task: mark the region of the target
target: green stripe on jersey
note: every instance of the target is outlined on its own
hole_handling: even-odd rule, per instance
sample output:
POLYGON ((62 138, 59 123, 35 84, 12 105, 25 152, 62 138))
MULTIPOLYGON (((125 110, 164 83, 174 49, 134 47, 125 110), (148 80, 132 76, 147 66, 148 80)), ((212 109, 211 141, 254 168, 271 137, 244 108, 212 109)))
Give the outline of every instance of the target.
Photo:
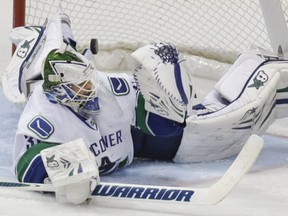
POLYGON ((41 142, 37 144, 28 149, 22 156, 18 162, 17 166, 16 167, 18 181, 20 181, 21 182, 26 171, 30 166, 34 159, 39 155, 42 150, 48 148, 58 145, 59 144, 51 143, 41 142))
POLYGON ((136 115, 136 127, 140 129, 144 132, 148 134, 153 135, 150 130, 148 126, 146 121, 148 113, 146 109, 145 111, 145 100, 142 94, 140 92, 138 95, 137 93, 137 98, 136 115))

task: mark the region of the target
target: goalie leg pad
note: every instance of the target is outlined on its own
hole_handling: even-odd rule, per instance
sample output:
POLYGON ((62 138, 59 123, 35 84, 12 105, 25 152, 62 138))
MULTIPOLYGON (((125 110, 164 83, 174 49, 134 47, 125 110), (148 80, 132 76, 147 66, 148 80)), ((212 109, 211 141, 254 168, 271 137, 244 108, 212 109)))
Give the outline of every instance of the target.
POLYGON ((277 118, 279 119, 288 117, 288 111, 287 113, 288 105, 288 72, 287 68, 288 66, 288 62, 287 60, 285 61, 280 61, 270 64, 270 67, 272 67, 280 71, 281 77, 278 83, 277 87, 276 102, 277 118))
POLYGON ((42 82, 38 80, 42 73, 43 62, 46 58, 48 53, 52 50, 61 48, 63 41, 63 37, 70 38, 69 42, 72 46, 76 46, 76 42, 71 39, 72 34, 66 22, 61 26, 61 18, 59 14, 56 14, 53 18, 49 19, 47 26, 26 26, 14 28, 9 35, 13 43, 17 45, 17 48, 9 65, 2 75, 2 83, 5 96, 11 101, 15 103, 24 103, 31 92, 27 85, 32 81, 36 81, 37 85, 42 82))
POLYGON ((258 69, 253 72, 243 87, 238 97, 233 101, 222 108, 209 113, 198 115, 193 115, 186 119, 187 126, 184 130, 182 141, 174 159, 175 162, 198 162, 222 159, 238 153, 247 139, 253 133, 260 135, 263 134, 275 119, 277 114, 277 110, 275 104, 281 72, 278 67, 280 67, 279 61, 276 65, 264 64, 260 65, 258 69))

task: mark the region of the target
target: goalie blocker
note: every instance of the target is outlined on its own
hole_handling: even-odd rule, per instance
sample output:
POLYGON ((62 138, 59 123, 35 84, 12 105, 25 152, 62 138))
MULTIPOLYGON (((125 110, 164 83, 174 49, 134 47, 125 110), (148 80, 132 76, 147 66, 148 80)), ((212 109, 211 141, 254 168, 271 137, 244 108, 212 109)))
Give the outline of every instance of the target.
POLYGON ((225 158, 238 153, 252 133, 262 135, 271 124, 277 118, 287 117, 288 95, 288 82, 287 69, 288 61, 273 58, 272 60, 256 53, 246 52, 241 55, 232 66, 228 72, 220 79, 213 89, 204 99, 201 104, 195 105, 186 120, 186 126, 175 135, 163 137, 144 134, 139 129, 133 128, 132 131, 134 141, 136 156, 143 157, 149 157, 157 159, 173 160, 180 163, 210 161, 225 158))
POLYGON ((40 152, 43 163, 53 187, 55 188, 56 198, 59 202, 68 202, 76 204, 80 204, 87 200, 96 186, 100 180, 96 159, 89 150, 82 139, 78 139, 73 141, 45 149, 40 152))

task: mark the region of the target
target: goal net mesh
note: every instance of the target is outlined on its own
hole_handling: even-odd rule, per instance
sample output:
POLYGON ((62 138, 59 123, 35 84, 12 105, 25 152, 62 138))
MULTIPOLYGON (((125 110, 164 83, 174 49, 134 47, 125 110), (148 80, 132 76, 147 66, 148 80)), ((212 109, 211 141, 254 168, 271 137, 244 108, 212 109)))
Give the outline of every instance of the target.
MULTIPOLYGON (((220 61, 233 62, 238 54, 242 51, 256 46, 268 51, 272 49, 270 44, 260 6, 258 1, 244 0, 207 0, 203 1, 195 0, 101 0, 26 0, 26 24, 37 25, 43 24, 46 18, 60 11, 60 8, 71 17, 73 31, 76 39, 81 46, 85 47, 89 43, 91 38, 97 38, 99 42, 99 49, 107 50, 117 48, 134 50, 144 44, 158 42, 170 42, 174 44, 182 51, 220 61)), ((285 12, 288 5, 283 0, 283 6, 285 12)))

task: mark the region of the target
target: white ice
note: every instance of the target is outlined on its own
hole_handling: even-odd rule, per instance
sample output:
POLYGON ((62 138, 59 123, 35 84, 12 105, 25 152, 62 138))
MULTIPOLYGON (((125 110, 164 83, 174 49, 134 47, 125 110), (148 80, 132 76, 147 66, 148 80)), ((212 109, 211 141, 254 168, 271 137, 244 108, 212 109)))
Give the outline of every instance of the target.
MULTIPOLYGON (((85 204, 78 206, 57 203, 54 197, 33 192, 26 192, 15 190, 0 188, 0 215, 7 216, 43 216, 47 215, 64 216, 103 216, 114 215, 124 216, 134 215, 140 216, 189 215, 219 215, 276 216, 283 216, 288 214, 288 141, 287 137, 274 136, 267 134, 263 136, 265 143, 263 151, 250 172, 244 178, 236 188, 219 204, 214 206, 188 206, 164 204, 149 204, 141 202, 132 205, 128 203, 120 208, 118 204, 113 202, 108 204, 97 203, 93 201, 88 205, 85 204)), ((176 164, 168 162, 164 162, 144 160, 137 160, 128 168, 108 176, 102 177, 102 181, 158 185, 206 187, 217 181, 236 157, 232 157, 227 159, 219 161, 206 163, 186 164, 176 164)), ((7 101, 0 91, 0 180, 13 179, 13 174, 10 169, 12 161, 12 147, 13 139, 21 109, 7 101)), ((2 72, 9 63, 11 42, 7 39, 11 24, 11 14, 12 0, 1 0, 0 38, 0 46, 1 50, 0 63, 2 72)), ((277 130, 278 126, 274 125, 274 131, 277 130)))

